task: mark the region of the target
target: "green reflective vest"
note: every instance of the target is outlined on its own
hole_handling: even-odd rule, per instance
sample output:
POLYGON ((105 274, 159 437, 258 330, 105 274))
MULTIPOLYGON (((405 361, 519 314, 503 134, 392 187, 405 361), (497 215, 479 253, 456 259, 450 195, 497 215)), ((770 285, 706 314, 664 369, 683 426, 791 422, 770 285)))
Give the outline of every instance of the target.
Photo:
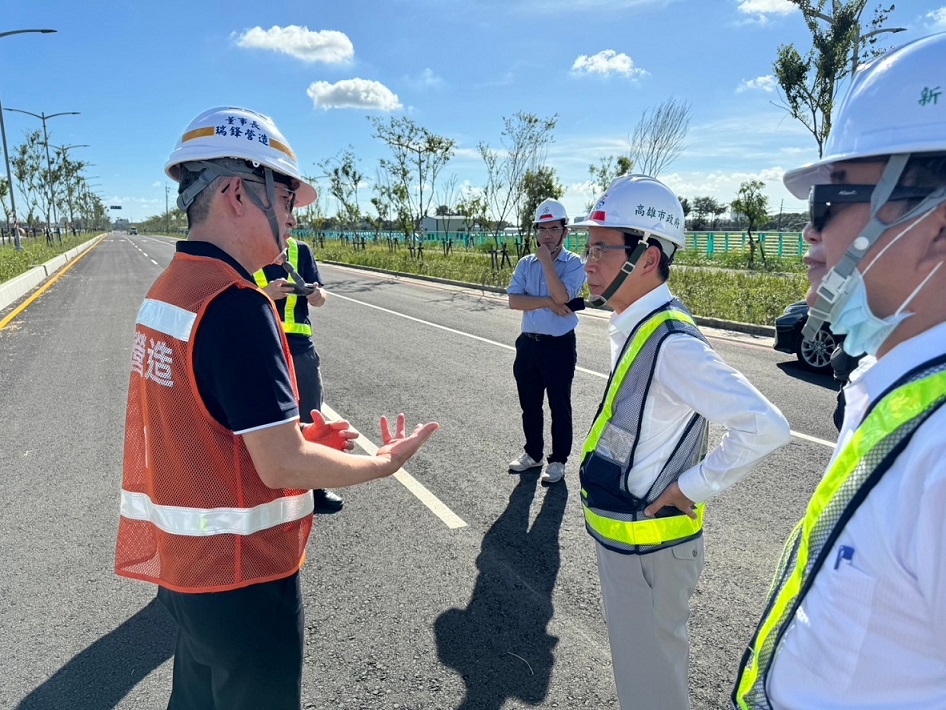
MULTIPOLYGON (((296 307, 299 296, 289 293, 284 300, 282 315, 282 327, 285 333, 301 335, 311 337, 312 329, 310 324, 297 322, 296 317, 296 307)), ((291 238, 287 238, 288 260, 295 270, 300 271, 298 242, 291 238)), ((264 270, 260 269, 253 276, 259 288, 265 288, 269 282, 265 275, 264 270)))
POLYGON ((812 496, 805 515, 788 538, 769 593, 764 613, 743 658, 732 698, 732 707, 744 710, 771 709, 766 687, 768 673, 784 633, 844 527, 864 499, 905 448, 920 425, 946 401, 946 355, 911 371, 896 383, 872 405, 850 439, 831 464, 812 496))
POLYGON ((654 518, 644 517, 643 510, 686 470, 697 464, 705 456, 708 424, 705 418, 696 413, 690 418, 669 458, 651 488, 643 498, 638 498, 628 491, 627 479, 634 462, 634 455, 642 424, 644 407, 661 345, 670 334, 679 333, 705 340, 680 302, 675 299, 645 317, 628 338, 608 383, 602 402, 583 447, 580 471, 581 493, 586 529, 599 543, 612 550, 626 554, 645 554, 695 538, 702 533, 704 504, 697 505, 697 519, 692 519, 675 508, 665 508, 654 518))

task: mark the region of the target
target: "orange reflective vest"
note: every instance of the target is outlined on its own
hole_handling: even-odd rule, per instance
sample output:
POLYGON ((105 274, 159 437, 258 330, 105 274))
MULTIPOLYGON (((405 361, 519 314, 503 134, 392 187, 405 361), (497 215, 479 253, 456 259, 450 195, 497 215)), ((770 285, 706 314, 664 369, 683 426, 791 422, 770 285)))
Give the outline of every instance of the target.
MULTIPOLYGON (((123 479, 115 568, 118 575, 151 582, 179 592, 210 592, 225 591, 287 577, 300 568, 312 522, 312 493, 306 490, 272 489, 261 482, 242 437, 223 427, 208 413, 198 391, 193 366, 193 341, 208 303, 228 287, 255 288, 254 284, 221 260, 178 253, 153 285, 138 314, 127 405, 123 479)), ((284 334, 281 345, 295 386, 295 374, 284 334)))

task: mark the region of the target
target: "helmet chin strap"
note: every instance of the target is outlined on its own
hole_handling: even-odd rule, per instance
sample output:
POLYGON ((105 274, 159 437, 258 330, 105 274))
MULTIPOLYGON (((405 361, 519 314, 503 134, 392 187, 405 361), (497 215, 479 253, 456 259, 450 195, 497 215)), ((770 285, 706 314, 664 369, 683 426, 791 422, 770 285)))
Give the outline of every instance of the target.
POLYGON ((906 153, 891 155, 880 178, 871 195, 870 221, 847 249, 839 262, 826 273, 816 291, 816 301, 809 309, 809 314, 802 332, 804 337, 813 338, 824 323, 829 321, 833 308, 843 305, 842 299, 850 297, 849 279, 866 253, 887 229, 907 221, 946 200, 946 190, 941 188, 933 192, 905 214, 890 223, 882 222, 876 215, 885 204, 898 183, 911 154, 906 153))
POLYGON ((591 295, 588 300, 591 304, 598 307, 603 306, 611 299, 634 269, 639 260, 646 251, 650 245, 642 240, 637 245, 631 255, 622 266, 620 271, 605 290, 599 296, 591 295))
POLYGON ((265 188, 269 206, 264 206, 263 202, 253 191, 249 189, 245 191, 251 201, 264 212, 270 224, 277 247, 281 247, 279 237, 280 231, 275 212, 275 183, 272 170, 268 167, 264 167, 265 184, 265 188))
MULTIPOLYGON (((185 190, 177 197, 177 205, 184 213, 200 193, 219 177, 229 177, 255 174, 249 169, 242 171, 205 161, 195 161, 186 165, 189 170, 195 171, 199 166, 200 170, 198 178, 185 190)), ((279 226, 275 211, 275 183, 272 169, 264 166, 265 190, 270 207, 265 206, 256 193, 249 189, 245 190, 248 197, 266 215, 272 230, 278 248, 279 245, 279 226)))

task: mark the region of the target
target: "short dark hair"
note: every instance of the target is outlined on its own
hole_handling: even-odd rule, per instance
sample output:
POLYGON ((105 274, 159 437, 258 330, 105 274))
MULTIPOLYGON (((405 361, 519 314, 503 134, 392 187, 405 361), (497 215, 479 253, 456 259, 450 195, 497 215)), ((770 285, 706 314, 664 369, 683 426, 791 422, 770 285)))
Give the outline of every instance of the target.
MULTIPOLYGON (((670 272, 670 266, 674 258, 667 255, 662 245, 656 238, 651 237, 646 240, 647 245, 659 248, 660 260, 658 268, 658 272, 661 279, 664 283, 668 280, 670 272)), ((625 249, 627 258, 631 257, 633 251, 644 237, 644 233, 637 230, 623 230, 625 249)))

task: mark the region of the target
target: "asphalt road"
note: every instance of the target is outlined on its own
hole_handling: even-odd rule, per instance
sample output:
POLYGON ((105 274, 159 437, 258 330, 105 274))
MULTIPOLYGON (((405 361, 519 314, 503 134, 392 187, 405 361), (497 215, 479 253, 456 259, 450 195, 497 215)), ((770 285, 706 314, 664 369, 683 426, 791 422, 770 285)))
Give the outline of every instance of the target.
MULTIPOLYGON (((607 321, 602 315, 582 311, 573 399, 576 437, 565 483, 544 489, 534 474, 510 475, 505 464, 521 452, 520 419, 511 370, 519 318, 502 296, 323 265, 330 301, 315 313, 316 344, 322 358, 327 404, 374 442, 379 441, 378 416, 404 411, 411 422, 437 420, 443 427, 407 467, 408 475, 341 491, 347 504, 341 514, 316 519, 302 576, 308 636, 304 688, 307 708, 422 709, 617 708, 591 538, 583 530, 576 469, 581 442, 604 388, 608 366, 607 321)), ((121 474, 122 434, 134 319, 147 288, 173 255, 172 239, 111 234, 79 260, 0 333, 0 708, 54 709, 164 708, 170 687, 174 628, 150 586, 118 578, 111 572, 121 474)), ((798 436, 744 481, 707 505, 705 569, 692 605, 690 678, 693 710, 724 708, 739 658, 756 620, 783 540, 799 516, 829 457, 835 395, 829 378, 808 375, 764 339, 707 330, 713 346, 782 409, 798 436)))

